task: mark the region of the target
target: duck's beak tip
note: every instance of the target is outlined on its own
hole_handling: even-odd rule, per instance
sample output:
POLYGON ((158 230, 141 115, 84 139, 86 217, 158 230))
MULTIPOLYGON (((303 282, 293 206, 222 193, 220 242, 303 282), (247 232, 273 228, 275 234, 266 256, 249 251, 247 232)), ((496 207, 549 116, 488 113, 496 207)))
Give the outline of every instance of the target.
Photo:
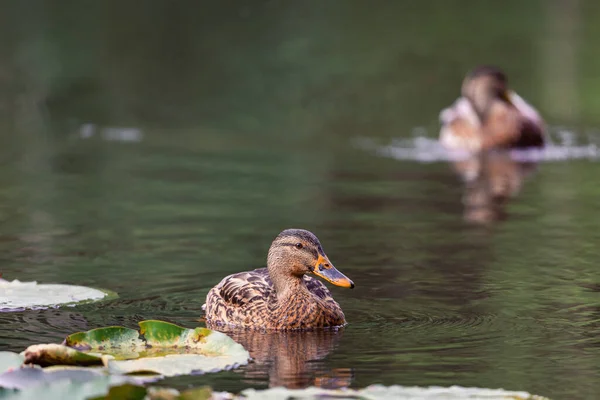
POLYGON ((335 268, 328 259, 324 256, 320 256, 312 272, 316 275, 337 286, 348 288, 354 288, 355 286, 354 282, 347 277, 335 268))

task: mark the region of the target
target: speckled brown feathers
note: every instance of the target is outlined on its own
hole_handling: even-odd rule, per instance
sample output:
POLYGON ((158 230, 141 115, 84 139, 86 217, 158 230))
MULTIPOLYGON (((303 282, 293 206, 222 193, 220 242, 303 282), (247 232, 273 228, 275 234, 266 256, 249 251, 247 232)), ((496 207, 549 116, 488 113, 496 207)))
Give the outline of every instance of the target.
POLYGON ((330 292, 322 282, 304 274, 309 272, 320 274, 326 272, 329 281, 329 269, 351 282, 332 266, 325 255, 317 238, 311 232, 300 230, 287 230, 278 236, 271 245, 266 268, 234 274, 226 277, 209 291, 205 304, 206 320, 209 327, 227 326, 244 327, 254 329, 283 330, 303 330, 346 325, 345 317, 339 305, 332 297, 330 292))
POLYGON ((260 329, 291 330, 335 326, 341 326, 345 324, 345 317, 338 303, 333 299, 329 290, 319 280, 307 276, 303 278, 308 294, 301 290, 295 297, 279 302, 266 267, 252 271, 234 274, 225 278, 208 293, 206 305, 206 319, 209 324, 236 326, 260 329))

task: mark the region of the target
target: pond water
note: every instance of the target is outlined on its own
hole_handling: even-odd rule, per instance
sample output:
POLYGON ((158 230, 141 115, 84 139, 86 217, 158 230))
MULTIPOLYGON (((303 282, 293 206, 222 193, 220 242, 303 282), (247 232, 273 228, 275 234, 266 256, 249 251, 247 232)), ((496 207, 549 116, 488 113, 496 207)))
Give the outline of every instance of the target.
POLYGON ((298 227, 316 232, 333 264, 356 283, 356 289, 330 288, 350 324, 338 332, 235 336, 251 350, 257 362, 230 372, 168 379, 164 384, 180 388, 208 384, 219 390, 238 391, 246 387, 289 386, 363 387, 373 383, 411 385, 456 385, 523 390, 555 398, 594 399, 600 388, 600 234, 598 229, 600 164, 593 145, 600 142, 600 129, 597 37, 600 33, 600 9, 594 1, 538 1, 447 1, 397 2, 375 7, 360 1, 191 5, 150 2, 142 10, 134 3, 113 8, 103 3, 72 3, 70 7, 2 5, 0 31, 0 271, 5 279, 85 285, 116 291, 119 299, 76 307, 0 314, 0 350, 20 351, 32 343, 59 342, 71 332, 115 324, 133 327, 142 319, 162 319, 190 327, 201 325, 202 305, 209 289, 228 274, 263 266, 270 243, 283 228, 298 227), (465 186, 456 174, 462 168, 436 155, 437 113, 456 98, 464 71, 483 61, 504 66, 515 89, 540 109, 550 126, 554 145, 537 165, 500 161, 500 170, 518 177, 519 194, 501 204, 491 203, 481 186, 465 186))

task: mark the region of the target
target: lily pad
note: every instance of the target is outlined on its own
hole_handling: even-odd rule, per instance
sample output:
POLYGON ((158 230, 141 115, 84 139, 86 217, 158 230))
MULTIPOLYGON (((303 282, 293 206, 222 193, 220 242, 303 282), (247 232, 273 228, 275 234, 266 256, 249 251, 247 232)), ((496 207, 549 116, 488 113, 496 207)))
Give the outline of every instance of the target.
POLYGON ((119 400, 123 399, 132 400, 142 400, 146 399, 147 395, 147 390, 145 387, 131 384, 125 384, 123 385, 111 387, 107 394, 104 396, 97 397, 90 400, 119 400))
POLYGON ((161 321, 152 320, 139 322, 140 332, 128 328, 116 326, 75 333, 66 338, 63 345, 52 344, 31 346, 23 352, 27 363, 42 365, 105 365, 111 374, 153 374, 168 376, 214 372, 233 368, 247 363, 250 357, 248 352, 243 347, 224 334, 204 328, 189 329, 161 321))
POLYGON ((110 326, 112 327, 98 328, 83 332, 78 332, 68 336, 63 343, 65 345, 81 351, 86 351, 103 352, 106 354, 116 354, 123 358, 135 358, 139 357, 139 351, 145 351, 147 346, 145 342, 140 336, 140 332, 133 329, 117 326, 110 326))
POLYGON ((549 400, 548 398, 519 391, 508 391, 500 389, 470 388, 456 386, 448 387, 414 387, 373 385, 362 389, 352 389, 330 390, 314 387, 303 389, 288 389, 281 387, 271 388, 263 390, 247 389, 238 394, 214 391, 209 387, 198 387, 183 391, 162 387, 145 387, 134 383, 120 382, 116 379, 125 377, 83 375, 70 377, 65 374, 65 379, 47 379, 31 386, 26 387, 21 391, 12 393, 4 397, 14 400, 37 399, 73 399, 113 400, 126 398, 132 400, 270 400, 288 399, 309 400, 335 399, 362 400, 450 400, 454 399, 493 400, 549 400))
MULTIPOLYGON (((21 390, 37 386, 50 384, 55 382, 67 380, 73 382, 87 382, 106 375, 100 370, 87 368, 62 368, 54 370, 50 369, 44 369, 37 367, 26 367, 13 370, 0 375, 0 387, 8 389, 17 389, 21 390)), ((113 382, 117 384, 123 383, 124 379, 116 376, 113 382)))
POLYGON ((39 365, 43 367, 47 366, 58 365, 89 366, 94 365, 105 365, 101 355, 88 354, 63 345, 53 344, 42 344, 40 345, 33 345, 27 348, 22 354, 25 363, 39 365))
POLYGON ((8 281, 0 279, 0 312, 21 311, 28 309, 39 309, 69 305, 73 305, 92 302, 102 300, 111 297, 117 297, 115 293, 87 287, 61 284, 40 284, 33 282, 8 281))
POLYGON ((128 384, 128 377, 104 375, 100 370, 85 368, 50 370, 38 368, 20 368, 0 375, 0 387, 7 389, 0 393, 0 398, 5 399, 17 400, 62 399, 84 399, 106 395, 112 386, 128 384), (12 391, 8 389, 17 389, 12 391))
POLYGON ((24 358, 22 355, 16 353, 10 352, 0 352, 0 374, 12 369, 18 368, 23 364, 24 358))
POLYGON ((230 400, 234 399, 233 395, 226 392, 213 392, 210 387, 203 387, 191 389, 181 392, 175 389, 160 387, 146 387, 132 383, 119 383, 118 377, 91 375, 93 376, 77 376, 71 377, 64 375, 60 378, 55 380, 42 380, 29 387, 25 387, 17 391, 4 391, 0 387, 0 398, 15 400, 37 400, 41 399, 58 400, 66 399, 73 400, 119 400, 123 399, 134 400, 230 400))
POLYGON ((416 387, 372 385, 363 389, 350 389, 330 390, 313 387, 302 389, 288 389, 280 387, 263 390, 246 389, 235 399, 254 400, 273 400, 282 399, 317 400, 325 398, 346 399, 381 400, 430 400, 447 399, 499 400, 503 399, 524 400, 548 400, 547 398, 519 391, 508 391, 500 389, 470 388, 457 386, 447 387, 416 387))

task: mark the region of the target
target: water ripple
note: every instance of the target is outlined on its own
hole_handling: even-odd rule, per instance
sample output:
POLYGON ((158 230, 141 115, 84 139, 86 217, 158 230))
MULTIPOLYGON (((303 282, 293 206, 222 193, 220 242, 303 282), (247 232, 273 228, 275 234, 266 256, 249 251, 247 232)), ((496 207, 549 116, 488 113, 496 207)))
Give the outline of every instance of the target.
MULTIPOLYGON (((600 135, 599 131, 583 132, 576 132, 569 128, 558 126, 553 126, 548 128, 547 140, 548 144, 543 148, 514 149, 510 151, 510 155, 515 161, 524 162, 555 162, 581 159, 592 160, 600 160, 600 135)), ((413 129, 413 137, 408 139, 393 139, 390 144, 385 145, 377 144, 373 139, 365 137, 357 137, 352 141, 356 147, 374 153, 379 156, 402 160, 424 163, 456 161, 466 160, 470 157, 470 153, 465 151, 447 149, 424 128, 413 129)))

